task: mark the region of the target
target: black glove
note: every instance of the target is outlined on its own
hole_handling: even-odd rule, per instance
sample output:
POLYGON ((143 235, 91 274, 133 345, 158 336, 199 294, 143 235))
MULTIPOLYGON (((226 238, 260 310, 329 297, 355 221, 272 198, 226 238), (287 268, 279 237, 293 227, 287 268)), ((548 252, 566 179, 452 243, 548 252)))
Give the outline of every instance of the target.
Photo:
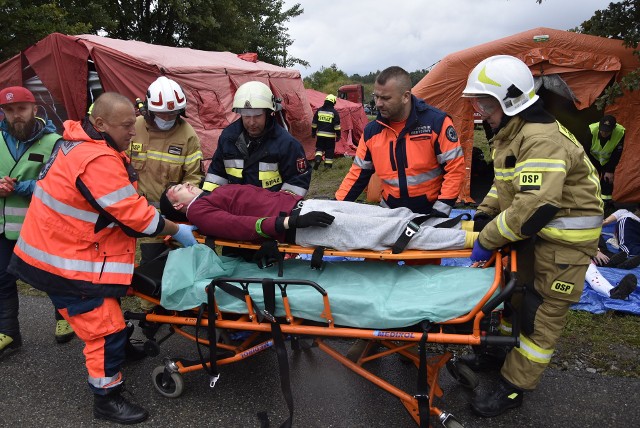
POLYGON ((481 212, 477 213, 476 213, 473 219, 474 223, 474 229, 473 227, 474 232, 479 232, 483 230, 486 225, 490 222, 491 222, 492 218, 486 214, 481 212))
POLYGON ((278 250, 278 246, 276 240, 269 240, 264 242, 263 242, 259 250, 254 254, 253 260, 257 265, 261 269, 272 266, 276 263, 278 264, 278 276, 283 277, 283 254, 278 250))
POLYGON ((319 211, 312 211, 303 215, 299 215, 295 214, 290 216, 289 219, 288 224, 290 228, 324 227, 326 227, 332 223, 335 217, 325 212, 319 211))

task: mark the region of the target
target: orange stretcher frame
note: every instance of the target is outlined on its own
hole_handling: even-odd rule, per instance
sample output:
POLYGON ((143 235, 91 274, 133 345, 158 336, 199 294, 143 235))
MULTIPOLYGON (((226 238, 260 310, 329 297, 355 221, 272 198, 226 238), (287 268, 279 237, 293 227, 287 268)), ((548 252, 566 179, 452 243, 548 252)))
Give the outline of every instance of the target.
MULTIPOLYGON (((322 316, 326 321, 326 326, 298 318, 292 314, 285 288, 282 298, 286 316, 278 319, 282 333, 298 337, 312 336, 318 348, 351 370, 399 399, 415 421, 420 424, 418 399, 363 367, 366 363, 394 354, 400 354, 418 367, 420 357, 410 350, 421 340, 422 332, 415 329, 399 330, 376 330, 336 326, 332 321, 330 296, 323 294, 324 308, 322 316), (354 338, 370 341, 356 357, 344 355, 327 343, 324 338, 354 338), (375 343, 381 345, 385 350, 372 352, 375 343)), ((432 325, 427 336, 427 343, 462 345, 478 345, 487 344, 507 346, 518 346, 519 329, 515 324, 511 336, 488 335, 482 328, 482 321, 506 301, 515 289, 516 256, 513 250, 506 249, 495 253, 485 266, 495 266, 495 276, 490 288, 480 301, 466 314, 450 320, 432 325), (454 331, 456 326, 461 326, 461 333, 454 331), (507 272, 511 272, 510 279, 506 281, 507 272)), ((215 304, 215 328, 225 331, 243 331, 251 333, 241 344, 217 343, 218 349, 223 350, 225 355, 217 354, 216 365, 222 366, 248 358, 273 346, 273 339, 264 339, 264 335, 271 333, 271 322, 261 321, 248 294, 245 298, 247 313, 243 315, 224 313, 215 304)), ((205 328, 209 325, 209 311, 199 320, 197 308, 187 313, 164 310, 160 313, 135 314, 125 311, 125 318, 144 320, 149 323, 168 324, 172 333, 176 333, 201 345, 209 346, 207 338, 197 337, 182 328, 188 326, 199 326, 205 328)), ((165 359, 165 364, 156 368, 153 373, 154 385, 159 392, 166 397, 175 398, 181 395, 184 385, 183 374, 212 367, 203 361, 186 361, 165 359)), ((390 252, 354 251, 343 252, 327 249, 323 254, 381 260, 407 260, 469 257, 470 250, 419 251, 411 250, 396 254, 390 252)), ((433 400, 444 395, 438 381, 440 370, 453 358, 453 353, 447 350, 438 356, 430 356, 427 360, 427 378, 429 389, 429 413, 446 426, 460 426, 452 415, 436 407, 433 400)), ((260 245, 219 240, 214 244, 228 247, 257 249, 260 245)), ((313 253, 314 249, 289 245, 279 245, 280 251, 287 253, 313 253)), ((137 288, 134 274, 134 294, 159 306, 160 300, 137 288)), ((255 279, 243 279, 223 278, 216 281, 240 284, 259 281, 255 279)), ((145 348, 149 354, 158 354, 151 351, 158 345, 146 343, 145 348)), ((462 383, 469 382, 463 376, 462 383)), ((277 284, 279 279, 271 279, 277 284)))

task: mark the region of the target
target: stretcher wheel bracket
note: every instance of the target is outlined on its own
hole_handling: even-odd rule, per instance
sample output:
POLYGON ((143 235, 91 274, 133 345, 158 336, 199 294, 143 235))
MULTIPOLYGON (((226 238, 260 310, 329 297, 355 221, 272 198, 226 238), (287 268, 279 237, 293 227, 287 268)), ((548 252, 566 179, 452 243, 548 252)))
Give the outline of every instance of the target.
POLYGON ((160 394, 168 398, 177 398, 184 392, 184 381, 182 376, 179 372, 171 371, 165 366, 157 366, 152 373, 152 380, 155 388, 160 394))

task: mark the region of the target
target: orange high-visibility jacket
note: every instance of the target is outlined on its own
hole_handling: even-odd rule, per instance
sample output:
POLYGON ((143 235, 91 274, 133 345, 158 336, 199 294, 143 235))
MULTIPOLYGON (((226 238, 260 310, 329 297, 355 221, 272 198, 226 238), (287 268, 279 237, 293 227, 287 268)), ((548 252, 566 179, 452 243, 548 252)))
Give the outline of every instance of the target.
POLYGON ((407 207, 415 212, 429 214, 434 203, 440 201, 451 206, 455 203, 462 186, 465 173, 465 168, 463 152, 451 119, 443 112, 412 96, 412 110, 403 130, 398 134, 380 117, 366 126, 350 170, 336 193, 336 199, 354 201, 365 188, 372 174, 376 171, 382 182, 382 198, 390 208, 407 207))
POLYGON ((131 281, 135 256, 135 237, 157 235, 164 227, 164 221, 155 208, 136 192, 136 175, 125 154, 117 151, 108 144, 86 119, 84 123, 66 120, 64 136, 48 163, 42 169, 15 251, 19 260, 14 265, 16 273, 34 287, 53 294, 110 295, 123 295, 131 281))

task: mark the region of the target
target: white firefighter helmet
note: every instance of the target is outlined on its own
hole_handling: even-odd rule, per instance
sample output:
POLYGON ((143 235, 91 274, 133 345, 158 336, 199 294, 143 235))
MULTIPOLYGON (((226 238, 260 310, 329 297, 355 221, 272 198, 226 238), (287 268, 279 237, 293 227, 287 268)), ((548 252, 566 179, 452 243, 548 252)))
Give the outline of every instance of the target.
POLYGON ((535 91, 534 80, 530 70, 524 62, 515 57, 507 55, 496 55, 481 61, 469 74, 466 87, 463 92, 463 97, 481 97, 492 96, 498 100, 504 113, 509 116, 513 116, 524 110, 537 101, 539 97, 535 91))
POLYGON ((238 88, 235 94, 232 107, 233 111, 241 114, 243 109, 268 109, 276 112, 276 101, 272 92, 266 84, 258 81, 251 81, 243 84, 238 88))
POLYGON ((147 111, 154 112, 168 113, 173 112, 177 113, 183 111, 186 107, 187 103, 185 94, 179 84, 165 76, 161 76, 150 85, 147 92, 147 111))

